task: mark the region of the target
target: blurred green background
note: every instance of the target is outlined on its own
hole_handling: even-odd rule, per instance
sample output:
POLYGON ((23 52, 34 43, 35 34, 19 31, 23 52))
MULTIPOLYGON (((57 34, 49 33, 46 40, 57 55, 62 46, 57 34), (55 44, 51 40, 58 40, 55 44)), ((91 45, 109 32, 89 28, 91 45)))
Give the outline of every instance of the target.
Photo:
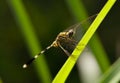
MULTIPOLYGON (((33 64, 29 67, 27 69, 23 69, 22 66, 24 63, 30 59, 30 52, 28 45, 26 44, 26 40, 20 28, 22 28, 21 27, 16 19, 17 18, 14 13, 9 1, 10 0, 0 0, 0 79, 1 79, 3 83, 42 83, 41 79, 39 79, 37 72, 33 64)), ((29 16, 31 23, 32 23, 35 35, 38 39, 40 44, 43 49, 52 43, 57 34, 73 24, 77 23, 76 19, 72 13, 71 12, 65 0, 21 0, 25 8, 25 10, 29 16)), ((116 3, 105 19, 100 26, 100 27, 97 31, 99 35, 101 41, 103 45, 111 63, 112 64, 120 55, 120 22, 120 13, 118 12, 120 9, 120 4, 116 3)), ((45 59, 50 72, 53 79, 67 58, 67 56, 64 56, 65 54, 61 49, 57 48, 58 49, 53 48, 51 49, 45 53, 45 59)), ((107 1, 95 0, 82 0, 83 3, 89 16, 98 13, 103 6, 106 2, 107 1)), ((75 67, 70 75, 67 80, 67 83, 80 82, 77 71, 76 67, 75 67)), ((35 50, 34 47, 33 50, 35 50)))

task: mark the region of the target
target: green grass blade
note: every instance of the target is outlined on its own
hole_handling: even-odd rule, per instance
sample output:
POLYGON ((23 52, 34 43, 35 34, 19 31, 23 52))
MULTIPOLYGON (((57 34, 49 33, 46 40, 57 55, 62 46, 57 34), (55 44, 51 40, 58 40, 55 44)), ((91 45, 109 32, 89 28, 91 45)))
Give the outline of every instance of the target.
POLYGON ((61 69, 58 73, 56 77, 54 78, 53 83, 64 83, 72 69, 76 62, 79 56, 82 52, 88 42, 95 32, 98 27, 105 17, 110 10, 113 5, 114 4, 116 0, 108 0, 108 1, 102 9, 98 15, 89 28, 85 34, 82 38, 81 40, 76 47, 76 48, 73 52, 72 54, 67 60, 61 69))
POLYGON ((120 79, 120 57, 109 69, 101 78, 100 81, 100 83, 119 83, 120 79))
MULTIPOLYGON (((8 0, 8 3, 10 7, 13 11, 14 17, 15 15, 16 20, 20 27, 20 29, 25 39, 27 45, 31 54, 31 58, 32 57, 37 53, 40 51, 40 47, 38 46, 40 46, 34 30, 33 27, 33 26, 27 13, 25 10, 25 7, 23 5, 22 0, 8 0)), ((42 81, 42 83, 50 83, 51 81, 51 77, 48 67, 44 58, 44 56, 41 56, 39 59, 41 60, 37 60, 35 64, 36 70, 39 77, 42 81)), ((22 65, 21 66, 22 68, 22 65)))
POLYGON ((3 83, 2 79, 0 77, 0 83, 3 83))
MULTIPOLYGON (((109 60, 108 60, 106 52, 105 52, 103 47, 97 34, 95 33, 93 36, 93 37, 89 42, 90 47, 95 56, 100 67, 102 72, 104 72, 109 68, 110 64, 109 60)), ((69 8, 74 16, 75 16, 76 20, 79 22, 88 17, 87 13, 83 4, 82 5, 82 0, 66 0, 69 8)), ((86 30, 88 27, 82 27, 86 30)))

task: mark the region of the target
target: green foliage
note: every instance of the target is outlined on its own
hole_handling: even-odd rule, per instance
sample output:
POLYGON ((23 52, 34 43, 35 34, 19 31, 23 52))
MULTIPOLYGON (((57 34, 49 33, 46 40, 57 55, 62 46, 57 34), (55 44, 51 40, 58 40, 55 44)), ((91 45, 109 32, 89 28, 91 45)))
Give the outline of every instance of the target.
POLYGON ((105 74, 103 74, 100 80, 100 83, 119 83, 120 81, 120 58, 118 58, 118 59, 109 69, 105 74))
MULTIPOLYGON (((39 46, 40 46, 38 42, 38 40, 35 33, 33 26, 30 20, 29 16, 25 10, 24 6, 21 0, 10 0, 8 1, 10 6, 14 13, 15 18, 16 16, 16 21, 17 21, 20 27, 20 29, 23 35, 25 40, 26 40, 26 44, 28 45, 31 55, 31 57, 32 57, 41 50, 39 46)), ((44 83, 50 83, 51 81, 51 77, 48 67, 44 58, 44 56, 41 56, 40 60, 37 60, 35 65, 37 73, 39 77, 42 81, 44 83)))

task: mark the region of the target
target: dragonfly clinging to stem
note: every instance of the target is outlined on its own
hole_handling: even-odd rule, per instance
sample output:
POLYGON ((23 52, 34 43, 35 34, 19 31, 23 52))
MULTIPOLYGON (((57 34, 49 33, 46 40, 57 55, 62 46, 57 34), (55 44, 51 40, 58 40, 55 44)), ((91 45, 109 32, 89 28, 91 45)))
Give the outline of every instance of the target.
MULTIPOLYGON (((66 30, 62 32, 59 33, 56 38, 54 42, 53 40, 53 43, 47 47, 39 53, 36 55, 26 63, 23 65, 23 68, 27 68, 29 64, 30 65, 36 58, 40 57, 38 56, 42 54, 51 48, 52 47, 59 47, 65 52, 67 56, 71 56, 70 55, 75 48, 77 44, 77 42, 74 38, 75 32, 76 34, 76 30, 81 24, 82 23, 77 23, 79 24, 76 24, 70 27, 66 30)), ((98 15, 96 14, 94 15, 93 15, 87 18, 87 20, 88 20, 98 15)), ((84 22, 83 20, 82 24, 84 22)))

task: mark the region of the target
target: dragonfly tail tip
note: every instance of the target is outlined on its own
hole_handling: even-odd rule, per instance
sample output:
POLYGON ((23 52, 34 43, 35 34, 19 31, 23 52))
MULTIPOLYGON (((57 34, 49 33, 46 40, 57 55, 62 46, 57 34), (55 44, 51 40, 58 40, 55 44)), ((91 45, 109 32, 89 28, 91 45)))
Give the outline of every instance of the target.
POLYGON ((24 63, 23 68, 27 68, 27 64, 25 64, 24 63))

